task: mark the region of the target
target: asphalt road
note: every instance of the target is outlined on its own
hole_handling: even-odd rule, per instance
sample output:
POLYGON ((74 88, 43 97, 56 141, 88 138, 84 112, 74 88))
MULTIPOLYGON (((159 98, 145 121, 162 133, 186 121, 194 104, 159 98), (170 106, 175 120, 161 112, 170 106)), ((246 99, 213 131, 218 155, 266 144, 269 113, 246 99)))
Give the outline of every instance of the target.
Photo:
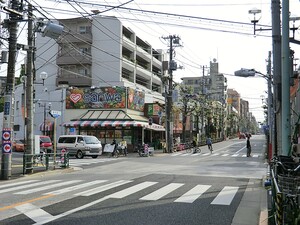
MULTIPOLYGON (((10 181, 0 181, 0 224, 24 225, 31 224, 86 224, 127 225, 144 224, 150 225, 215 224, 231 225, 248 185, 255 180, 259 180, 266 174, 266 166, 264 162, 264 147, 265 141, 262 136, 251 137, 252 151, 252 157, 246 158, 245 140, 234 140, 213 144, 214 150, 212 154, 208 151, 207 147, 203 145, 201 154, 187 154, 183 151, 170 154, 157 154, 153 157, 139 157, 135 154, 125 157, 114 159, 103 156, 97 159, 71 159, 71 164, 74 170, 41 173, 10 181)), ((260 210, 260 205, 255 205, 254 207, 260 210)))

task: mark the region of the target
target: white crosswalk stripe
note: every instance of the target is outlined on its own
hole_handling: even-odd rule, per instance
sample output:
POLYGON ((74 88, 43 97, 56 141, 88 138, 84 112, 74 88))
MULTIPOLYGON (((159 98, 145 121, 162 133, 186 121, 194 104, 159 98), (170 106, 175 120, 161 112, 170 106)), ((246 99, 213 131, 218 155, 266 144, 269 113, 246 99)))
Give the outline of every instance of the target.
MULTIPOLYGON (((135 183, 131 186, 129 185, 135 181, 131 180, 119 180, 115 181, 103 180, 86 181, 82 180, 69 180, 65 181, 59 180, 50 180, 46 181, 32 180, 17 182, 13 184, 5 185, 0 186, 0 193, 4 193, 11 192, 17 195, 33 194, 38 193, 41 195, 57 195, 69 193, 74 196, 90 196, 119 187, 119 190, 104 197, 107 199, 112 198, 120 199, 144 190, 146 193, 138 199, 142 201, 156 201, 162 199, 169 194, 175 191, 178 193, 182 193, 172 202, 177 203, 192 203, 202 196, 206 194, 206 192, 212 194, 208 191, 213 185, 203 184, 198 184, 187 190, 183 187, 187 184, 183 183, 171 183, 155 188, 155 185, 159 183, 154 181, 146 181, 139 183, 135 183), (125 188, 121 189, 122 185, 126 185, 125 188), (147 190, 152 186, 151 191, 147 191, 147 190)), ((230 205, 238 191, 239 187, 235 186, 224 186, 224 188, 218 192, 214 191, 216 196, 210 204, 215 205, 230 205)), ((33 212, 28 212, 28 209, 31 209, 32 205, 27 205, 25 208, 19 207, 17 209, 22 212, 31 213, 30 216, 40 215, 45 212, 32 208, 33 212)))
POLYGON ((211 204, 216 205, 230 205, 234 197, 238 190, 238 187, 233 187, 225 186, 222 190, 213 201, 211 204))
POLYGON ((152 193, 145 196, 139 199, 142 200, 157 200, 161 198, 175 190, 184 185, 185 184, 179 183, 171 183, 163 187, 156 191, 152 192, 152 193))
POLYGON ((87 158, 85 159, 70 159, 69 161, 69 165, 74 167, 78 166, 89 165, 94 164, 107 162, 117 160, 116 158, 103 158, 95 159, 87 158))
POLYGON ((197 185, 189 191, 180 197, 175 200, 175 202, 190 203, 192 203, 206 191, 212 186, 210 185, 197 185))
MULTIPOLYGON (((200 156, 200 157, 204 156, 221 157, 243 157, 241 158, 247 157, 246 154, 238 153, 236 153, 232 154, 223 152, 213 153, 208 152, 200 153, 188 153, 184 151, 180 152, 172 153, 171 156, 173 157, 180 156, 184 157, 189 156, 200 156)), ((253 154, 252 156, 253 158, 257 158, 261 156, 263 154, 253 154)))
POLYGON ((129 181, 121 180, 122 181, 118 181, 101 186, 99 186, 95 188, 88 190, 85 191, 80 193, 75 194, 75 195, 82 196, 91 196, 91 195, 106 191, 107 190, 123 185, 129 183, 133 181, 129 181))

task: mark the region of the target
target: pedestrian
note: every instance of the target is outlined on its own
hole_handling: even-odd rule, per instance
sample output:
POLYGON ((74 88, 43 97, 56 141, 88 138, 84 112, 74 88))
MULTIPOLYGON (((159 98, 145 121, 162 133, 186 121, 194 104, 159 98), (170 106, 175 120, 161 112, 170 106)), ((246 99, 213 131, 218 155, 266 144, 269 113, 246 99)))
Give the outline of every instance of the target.
POLYGON ((115 138, 111 144, 113 147, 114 148, 111 154, 112 157, 117 156, 118 156, 117 149, 117 144, 115 138))
POLYGON ((127 148, 127 143, 125 139, 123 137, 122 140, 120 143, 121 150, 123 151, 124 156, 127 156, 128 153, 127 148))
POLYGON ((246 146, 247 150, 247 157, 250 157, 251 155, 251 147, 250 140, 250 136, 247 136, 246 146))
POLYGON ((209 150, 212 152, 213 151, 212 146, 212 141, 210 137, 207 137, 206 142, 207 145, 209 150))

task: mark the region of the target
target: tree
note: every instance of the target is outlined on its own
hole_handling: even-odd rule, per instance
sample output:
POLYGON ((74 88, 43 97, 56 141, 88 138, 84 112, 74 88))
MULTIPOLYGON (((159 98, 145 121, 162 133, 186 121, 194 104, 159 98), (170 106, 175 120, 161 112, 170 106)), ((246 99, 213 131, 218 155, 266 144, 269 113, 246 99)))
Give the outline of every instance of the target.
POLYGON ((192 113, 195 109, 195 99, 196 95, 193 94, 193 88, 190 86, 185 85, 179 85, 180 95, 178 107, 179 109, 182 114, 182 118, 183 142, 186 142, 186 122, 189 115, 190 117, 192 113))

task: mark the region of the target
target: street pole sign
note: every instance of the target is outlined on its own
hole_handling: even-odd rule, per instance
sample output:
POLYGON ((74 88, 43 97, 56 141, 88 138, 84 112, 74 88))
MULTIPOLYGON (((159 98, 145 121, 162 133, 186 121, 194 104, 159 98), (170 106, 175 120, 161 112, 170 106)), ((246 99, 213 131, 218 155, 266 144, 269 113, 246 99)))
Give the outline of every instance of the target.
POLYGON ((49 114, 52 116, 50 117, 57 118, 61 116, 61 111, 50 110, 49 114))

